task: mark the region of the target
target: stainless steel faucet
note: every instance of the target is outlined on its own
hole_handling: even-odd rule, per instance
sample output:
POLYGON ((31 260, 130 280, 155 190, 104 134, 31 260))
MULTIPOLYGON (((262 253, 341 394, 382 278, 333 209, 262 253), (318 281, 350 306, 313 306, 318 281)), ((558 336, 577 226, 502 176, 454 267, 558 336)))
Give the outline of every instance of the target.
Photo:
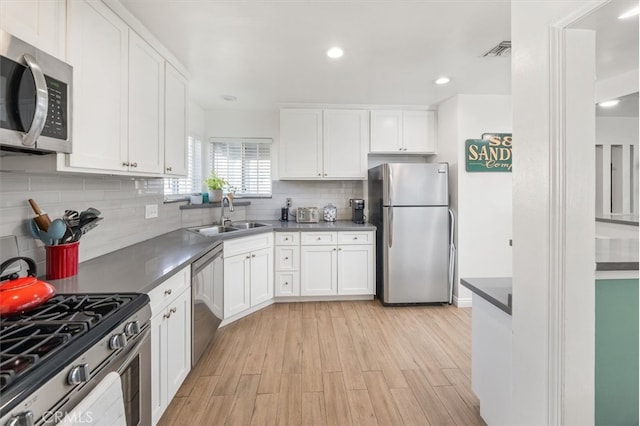
POLYGON ((232 212, 234 211, 234 207, 233 205, 232 198, 230 198, 226 196, 224 196, 221 201, 221 208, 220 225, 222 226, 226 226, 228 222, 230 225, 231 221, 228 217, 224 217, 224 208, 225 208, 224 204, 225 200, 226 200, 229 206, 229 211, 232 212))

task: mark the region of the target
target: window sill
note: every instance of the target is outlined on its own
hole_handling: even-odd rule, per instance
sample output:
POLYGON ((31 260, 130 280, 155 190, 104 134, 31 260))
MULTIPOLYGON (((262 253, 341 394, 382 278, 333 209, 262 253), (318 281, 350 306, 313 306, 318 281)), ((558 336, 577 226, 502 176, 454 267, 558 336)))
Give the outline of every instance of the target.
MULTIPOLYGON (((179 207, 181 210, 192 209, 215 208, 221 207, 221 202, 209 202, 211 203, 195 204, 189 204, 183 205, 179 207)), ((233 203, 234 207, 239 207, 251 205, 251 201, 242 201, 238 200, 233 203)))

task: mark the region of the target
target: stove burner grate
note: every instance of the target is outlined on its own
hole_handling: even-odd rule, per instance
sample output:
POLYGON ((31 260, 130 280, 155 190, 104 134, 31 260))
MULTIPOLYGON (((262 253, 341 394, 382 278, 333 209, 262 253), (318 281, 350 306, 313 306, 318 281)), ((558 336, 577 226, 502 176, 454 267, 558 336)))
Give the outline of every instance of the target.
POLYGON ((100 323, 104 321, 136 296, 132 295, 113 294, 115 295, 94 294, 92 295, 57 295, 39 307, 24 313, 3 318, 0 328, 0 392, 4 391, 22 377, 26 375, 78 338, 100 323))

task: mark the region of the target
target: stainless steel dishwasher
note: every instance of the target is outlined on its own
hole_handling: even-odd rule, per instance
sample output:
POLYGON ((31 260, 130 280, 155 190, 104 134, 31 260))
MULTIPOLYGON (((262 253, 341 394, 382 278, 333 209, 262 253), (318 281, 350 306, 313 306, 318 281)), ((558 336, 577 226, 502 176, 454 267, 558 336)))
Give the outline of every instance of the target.
POLYGON ((192 263, 192 283, 191 287, 192 295, 192 366, 196 364, 213 339, 218 328, 223 318, 223 245, 220 244, 192 263))

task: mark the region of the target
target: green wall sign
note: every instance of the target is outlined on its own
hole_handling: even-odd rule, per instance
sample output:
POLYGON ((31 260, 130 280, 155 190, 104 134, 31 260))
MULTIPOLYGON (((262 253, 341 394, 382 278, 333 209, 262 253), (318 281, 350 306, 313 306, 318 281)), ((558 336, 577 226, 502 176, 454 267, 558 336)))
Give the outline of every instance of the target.
POLYGON ((486 133, 482 135, 482 139, 470 139, 466 140, 465 145, 466 171, 471 172, 512 172, 512 133, 486 133))

